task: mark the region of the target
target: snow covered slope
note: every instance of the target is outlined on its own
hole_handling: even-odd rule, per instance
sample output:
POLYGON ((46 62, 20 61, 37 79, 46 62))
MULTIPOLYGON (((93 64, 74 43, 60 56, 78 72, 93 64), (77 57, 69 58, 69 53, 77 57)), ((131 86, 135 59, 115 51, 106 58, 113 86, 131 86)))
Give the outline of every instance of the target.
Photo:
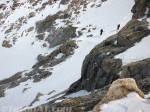
POLYGON ((149 45, 150 41, 150 36, 146 37, 142 40, 142 41, 138 43, 133 47, 122 53, 116 56, 116 58, 118 58, 122 59, 124 65, 129 64, 129 63, 139 61, 150 57, 150 48, 149 50, 150 46, 150 43, 149 45))
MULTIPOLYGON (((36 57, 40 54, 41 54, 52 51, 50 50, 52 49, 44 48, 42 47, 43 41, 38 41, 36 37, 35 39, 36 34, 35 30, 28 32, 26 31, 31 27, 35 27, 35 23, 40 20, 44 19, 47 15, 52 14, 54 14, 59 11, 67 9, 67 5, 58 8, 58 3, 51 6, 47 6, 43 11, 39 12, 37 12, 35 17, 29 18, 28 17, 30 13, 31 12, 35 12, 36 9, 41 7, 43 3, 47 2, 49 0, 42 0, 38 5, 33 7, 30 3, 27 2, 27 0, 19 1, 19 3, 25 3, 22 5, 17 7, 14 11, 9 8, 13 2, 14 1, 10 1, 8 4, 5 0, 1 1, 0 0, 1 3, 5 3, 7 7, 5 10, 5 15, 6 14, 8 13, 8 17, 6 16, 3 20, 2 18, 1 22, 5 22, 1 25, 0 30, 1 31, 0 36, 1 37, 0 41, 1 45, 4 40, 4 38, 12 43, 13 43, 14 38, 17 38, 16 42, 14 43, 13 47, 9 48, 10 49, 0 46, 0 63, 1 61, 0 70, 0 79, 7 78, 19 71, 22 71, 30 69, 36 61, 36 57), (13 25, 14 26, 11 32, 7 33, 4 32, 12 26, 13 25), (24 18, 21 23, 19 21, 20 18, 24 18), (20 27, 19 23, 20 24, 22 25, 20 27), (34 45, 32 45, 33 43, 34 41, 34 45), (19 27, 19 29, 16 28, 19 27), (50 10, 50 14, 49 12, 50 10)), ((3 13, 4 11, 0 9, 0 13, 3 13)))
MULTIPOLYGON (((148 36, 144 38, 141 42, 137 43, 136 43, 134 47, 132 47, 126 51, 116 56, 116 58, 118 58, 122 59, 123 63, 123 65, 126 65, 132 62, 134 62, 142 60, 150 57, 150 51, 149 47, 150 49, 150 43, 149 45, 150 41, 150 36, 148 36)), ((150 26, 150 19, 148 19, 149 23, 150 26)))
MULTIPOLYGON (((52 75, 45 79, 39 82, 35 83, 31 80, 22 83, 17 87, 5 90, 5 97, 0 98, 0 110, 7 112, 10 107, 15 110, 15 112, 24 107, 24 109, 31 108, 43 104, 53 99, 52 96, 56 95, 68 89, 71 84, 80 78, 81 73, 81 69, 82 63, 86 55, 90 52, 93 47, 104 40, 108 37, 118 32, 116 29, 117 24, 121 23, 121 28, 131 19, 132 15, 130 11, 134 3, 134 0, 126 1, 128 0, 109 0, 105 2, 101 2, 101 0, 91 0, 85 9, 81 4, 82 7, 79 14, 72 13, 70 20, 71 20, 73 26, 77 27, 76 31, 81 31, 83 35, 78 37, 79 38, 74 38, 78 46, 73 55, 71 56, 63 62, 53 67, 53 71, 50 66, 49 68, 43 68, 52 72, 52 75), (38 101, 29 106, 39 92, 43 94, 38 101), (102 36, 99 36, 99 32, 101 28, 105 30, 102 36), (84 31, 83 28, 87 28, 84 31), (92 34, 94 36, 88 36, 92 34), (24 89, 27 89, 24 93, 24 89)), ((0 79, 8 78, 13 75, 17 72, 27 70, 23 73, 31 72, 32 67, 36 62, 36 57, 40 54, 48 54, 57 48, 41 47, 46 42, 42 40, 39 40, 35 37, 37 34, 35 27, 35 22, 42 20, 50 14, 52 15, 57 13, 59 11, 63 11, 67 9, 69 4, 71 4, 71 0, 67 5, 61 5, 59 0, 57 2, 50 5, 46 5, 41 11, 37 12, 36 9, 41 8, 43 3, 47 2, 49 0, 43 0, 39 2, 37 6, 33 6, 25 0, 20 0, 19 3, 23 5, 17 6, 15 10, 11 10, 8 6, 12 6, 13 2, 11 1, 7 4, 5 0, 1 0, 0 3, 5 3, 7 7, 5 10, 5 12, 9 12, 8 16, 2 19, 1 18, 0 37, 0 43, 2 44, 4 40, 7 40, 13 47, 7 48, 0 46, 0 79), (23 20, 22 25, 19 25, 18 19, 24 17, 22 16, 26 17, 23 20), (31 18, 28 17, 30 12, 35 12, 35 16, 31 18), (4 32, 13 25, 13 29, 8 33, 4 32), (33 26, 35 28, 29 32, 26 31, 33 26), (16 36, 17 40, 15 42, 13 41, 16 36)), ((63 20, 56 20, 57 27, 64 27, 63 20)), ((62 96, 64 93, 57 96, 62 96)), ((0 13, 4 11, 2 9, 0 13)))
POLYGON ((143 99, 140 97, 139 96, 137 93, 130 93, 127 97, 122 99, 110 102, 107 104, 102 105, 102 112, 111 112, 109 111, 118 112, 149 112, 150 108, 150 100, 148 99, 143 99))

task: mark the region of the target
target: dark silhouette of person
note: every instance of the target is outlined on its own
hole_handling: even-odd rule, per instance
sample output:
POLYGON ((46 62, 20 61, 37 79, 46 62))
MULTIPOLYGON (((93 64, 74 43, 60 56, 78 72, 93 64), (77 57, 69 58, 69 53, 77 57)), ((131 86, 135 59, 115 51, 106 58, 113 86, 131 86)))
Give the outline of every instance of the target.
POLYGON ((120 26, 120 24, 117 25, 117 30, 119 30, 120 26))
POLYGON ((100 30, 100 35, 102 35, 103 31, 103 29, 100 30))

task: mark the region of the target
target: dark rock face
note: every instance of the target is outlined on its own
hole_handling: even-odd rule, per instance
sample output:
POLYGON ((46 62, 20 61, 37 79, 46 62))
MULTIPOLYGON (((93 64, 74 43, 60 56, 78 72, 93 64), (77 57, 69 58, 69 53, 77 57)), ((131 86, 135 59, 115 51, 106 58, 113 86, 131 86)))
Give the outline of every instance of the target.
POLYGON ((41 80, 46 78, 50 76, 52 73, 48 71, 39 71, 41 72, 37 75, 34 75, 33 77, 34 81, 32 82, 37 82, 41 81, 41 80))
POLYGON ((59 12, 53 15, 48 15, 44 20, 36 22, 36 27, 37 33, 43 33, 47 31, 49 32, 55 28, 53 27, 56 19, 65 19, 69 17, 69 15, 65 12, 63 12, 59 11, 59 12))
POLYGON ((5 95, 5 93, 3 92, 5 92, 3 88, 0 86, 0 97, 4 97, 5 95))
POLYGON ((122 66, 122 70, 120 74, 122 76, 120 77, 126 78, 130 77, 133 78, 138 82, 141 80, 148 78, 150 78, 150 58, 140 61, 132 63, 129 64, 123 67, 122 66))
POLYGON ((135 4, 132 9, 133 10, 131 10, 133 14, 134 12, 133 17, 134 19, 143 17, 146 10, 146 7, 145 0, 135 0, 135 4))
POLYGON ((39 55, 37 58, 38 62, 38 63, 34 65, 33 69, 29 72, 25 73, 23 72, 19 72, 14 75, 13 76, 3 80, 0 80, 0 97, 3 97, 6 89, 7 87, 8 89, 13 88, 19 85, 20 85, 20 83, 24 82, 30 79, 31 80, 32 78, 34 83, 35 83, 40 81, 50 76, 51 74, 52 76, 52 72, 40 68, 41 66, 46 67, 52 67, 60 63, 66 59, 66 58, 74 53, 74 49, 78 47, 77 46, 75 42, 76 41, 71 40, 66 42, 57 49, 53 51, 50 55, 46 56, 39 55), (56 56, 60 53, 64 54, 61 56, 63 57, 58 57, 56 56))
MULTIPOLYGON (((76 33, 76 27, 74 27, 70 25, 66 26, 68 27, 58 28, 56 30, 55 25, 55 20, 60 19, 65 19, 70 17, 70 16, 67 11, 61 12, 63 11, 59 11, 59 12, 53 15, 51 15, 47 16, 44 20, 40 21, 39 20, 36 24, 36 30, 38 34, 37 37, 38 38, 41 40, 43 40, 44 38, 43 39, 41 34, 44 34, 44 32, 49 32, 49 34, 45 39, 45 41, 47 41, 50 45, 50 47, 54 47, 61 44, 66 41, 72 38, 75 38, 77 36, 76 33)), ((68 24, 66 21, 66 25, 68 24)))
POLYGON ((143 17, 145 15, 146 9, 147 8, 149 8, 150 10, 149 3, 150 5, 150 0, 135 0, 135 5, 133 7, 131 11, 133 14, 133 19, 137 19, 143 17))
POLYGON ((64 4, 63 5, 67 4, 70 0, 61 0, 60 4, 64 4))
POLYGON ((54 100, 48 103, 37 107, 30 110, 23 111, 26 112, 30 112, 28 111, 35 112, 84 112, 91 111, 98 102, 104 97, 107 92, 109 88, 109 86, 107 86, 94 92, 92 92, 88 95, 79 97, 71 98, 65 98, 64 96, 60 98, 54 100), (55 103, 55 101, 60 100, 62 99, 64 101, 57 103, 55 103), (39 110, 41 111, 38 111, 39 110))
POLYGON ((45 67, 51 67, 56 65, 62 62, 63 61, 69 56, 73 54, 75 48, 77 48, 77 43, 76 45, 75 41, 68 41, 66 42, 57 49, 55 50, 50 54, 46 56, 39 55, 37 58, 38 62, 32 67, 35 68, 39 67, 43 65, 45 67), (62 53, 63 55, 62 57, 58 58, 56 58, 59 53, 62 53))
POLYGON ((71 93, 80 90, 88 90, 88 91, 96 89, 101 88, 111 83, 115 80, 119 78, 119 75, 115 75, 120 72, 122 67, 122 63, 120 59, 114 59, 113 57, 118 54, 125 51, 126 50, 131 47, 134 46, 135 43, 140 41, 145 37, 150 34, 150 30, 147 27, 148 23, 145 21, 131 20, 119 33, 110 37, 98 45, 91 51, 89 55, 86 56, 82 66, 81 77, 78 81, 71 85, 69 90, 68 93, 71 93), (137 27, 138 27, 141 26, 140 30, 138 29, 137 31, 137 27))
POLYGON ((14 25, 10 26, 10 28, 5 31, 5 35, 6 34, 10 33, 13 29, 14 27, 12 26, 14 25))
POLYGON ((121 70, 120 66, 122 66, 122 61, 119 59, 115 59, 107 58, 103 60, 102 64, 102 68, 104 71, 105 72, 109 74, 116 74, 121 70))
POLYGON ((39 40, 43 40, 45 36, 45 33, 41 33, 36 36, 39 40))
POLYGON ((29 18, 34 17, 36 13, 35 12, 31 12, 30 14, 29 12, 29 18))
MULTIPOLYGON (((0 13, 0 19, 3 19, 4 16, 3 13, 0 13)), ((1 7, 1 6, 0 5, 0 7, 1 7)))
POLYGON ((148 94, 150 91, 150 78, 145 78, 147 79, 144 79, 138 82, 138 85, 142 91, 146 94, 148 94))
POLYGON ((54 47, 63 43, 69 39, 71 38, 75 38, 76 36, 75 31, 76 33, 76 28, 71 26, 67 26, 69 27, 52 30, 50 31, 52 31, 50 35, 49 33, 49 35, 45 40, 46 42, 47 40, 50 45, 50 47, 54 47))
POLYGON ((12 47, 12 44, 10 44, 10 41, 4 40, 2 44, 2 46, 8 48, 12 47))
POLYGON ((148 93, 150 90, 150 58, 146 59, 136 62, 132 63, 131 63, 125 66, 123 66, 121 72, 117 75, 121 77, 119 78, 134 78, 137 83, 137 84, 140 88, 145 94, 149 94, 148 93))
MULTIPOLYGON (((42 105, 35 108, 24 111, 25 112, 30 112, 28 111, 33 112, 87 112, 93 110, 94 106, 104 99, 105 95, 108 93, 110 86, 111 85, 108 85, 103 88, 99 89, 96 91, 91 92, 89 95, 83 96, 72 98, 67 98, 64 96, 61 97, 57 99, 51 101, 47 103, 42 105), (62 100, 61 102, 57 103, 54 102, 58 100, 62 100)), ((145 80, 142 80, 140 83, 143 88, 142 90, 146 88, 146 90, 150 89, 150 80, 149 78, 145 80)))
POLYGON ((19 85, 17 81, 20 77, 21 79, 21 74, 23 73, 19 72, 17 73, 11 77, 7 79, 1 80, 0 81, 0 97, 4 97, 5 96, 5 92, 6 88, 10 88, 15 87, 19 85))
POLYGON ((26 31, 29 32, 33 31, 34 27, 31 27, 26 31))
POLYGON ((6 89, 10 89, 18 86, 19 84, 20 86, 20 83, 24 82, 30 79, 33 79, 33 82, 37 82, 41 81, 41 80, 46 78, 50 76, 52 73, 48 71, 43 70, 45 69, 41 69, 35 68, 37 69, 34 69, 30 72, 26 73, 23 75, 22 76, 23 72, 19 72, 14 75, 11 77, 6 79, 0 80, 0 97, 2 97, 6 94, 4 94, 6 89))

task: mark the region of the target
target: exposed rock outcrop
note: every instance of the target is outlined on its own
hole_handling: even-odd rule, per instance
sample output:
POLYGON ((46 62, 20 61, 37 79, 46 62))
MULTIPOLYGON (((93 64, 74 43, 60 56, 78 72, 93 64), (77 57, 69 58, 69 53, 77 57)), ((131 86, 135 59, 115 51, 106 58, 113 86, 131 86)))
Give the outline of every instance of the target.
POLYGON ((3 88, 0 86, 0 98, 5 96, 5 92, 3 88))
POLYGON ((108 102, 116 100, 124 97, 128 95, 129 93, 134 92, 138 93, 140 97, 144 98, 144 93, 138 88, 134 79, 130 78, 126 78, 124 79, 119 79, 113 82, 108 91, 108 92, 102 100, 94 107, 93 112, 100 112, 100 108, 102 104, 107 104, 108 102))
POLYGON ((32 67, 35 68, 42 66, 47 67, 51 67, 56 65, 60 63, 66 59, 66 58, 74 53, 75 48, 77 48, 77 43, 76 45, 75 41, 71 40, 66 42, 57 49, 53 51, 53 52, 46 56, 39 55, 37 58, 38 62, 32 67), (63 54, 62 57, 56 58, 60 53, 63 54))
POLYGON ((117 34, 110 37, 98 45, 91 51, 89 55, 87 55, 83 63, 81 77, 78 81, 71 85, 70 90, 67 92, 69 93, 80 90, 84 89, 89 91, 103 87, 111 83, 115 80, 119 78, 118 74, 117 76, 116 74, 120 72, 122 67, 122 63, 121 60, 117 59, 114 59, 114 56, 122 52, 135 45, 134 44, 136 43, 142 40, 142 39, 150 34, 150 30, 147 27, 148 23, 145 21, 144 20, 142 21, 135 20, 133 19, 117 34))
MULTIPOLYGON (((70 25, 69 25, 66 23, 67 26, 62 28, 61 26, 61 28, 57 28, 56 30, 55 25, 55 20, 60 19, 65 19, 70 17, 70 15, 68 11, 63 11, 65 12, 60 11, 55 14, 53 15, 48 15, 44 20, 40 21, 39 20, 36 24, 36 29, 38 34, 37 37, 41 36, 40 37, 42 36, 40 35, 45 33, 43 32, 49 32, 49 35, 45 38, 45 42, 46 40, 50 45, 50 47, 54 47, 61 44, 69 39, 74 38, 77 36, 76 33, 76 27, 74 27, 70 25)), ((41 41, 41 38, 40 39, 41 41)), ((42 39, 43 41, 43 38, 42 39)))
POLYGON ((50 103, 45 104, 29 110, 24 111, 26 112, 30 111, 33 112, 37 112, 37 110, 41 110, 38 112, 84 112, 91 111, 94 107, 97 103, 98 104, 107 92, 109 88, 109 86, 108 86, 101 89, 100 89, 96 91, 91 92, 89 95, 83 96, 72 98, 68 98, 64 96, 49 102, 50 103), (59 100, 60 100, 60 102, 56 102, 59 100))
POLYGON ((27 31, 28 32, 30 32, 34 30, 34 27, 30 27, 27 31))
POLYGON ((135 0, 135 5, 133 7, 132 10, 131 10, 133 14, 133 19, 138 19, 142 17, 145 15, 146 10, 150 10, 150 0, 135 0), (147 8, 148 8, 148 9, 147 8))
MULTIPOLYGON (((92 111, 94 107, 96 108, 100 106, 96 104, 98 104, 102 105, 104 103, 108 103, 106 102, 112 101, 116 99, 119 99, 126 96, 128 93, 133 92, 137 92, 142 98, 144 94, 143 93, 141 90, 148 91, 146 92, 150 91, 150 78, 145 79, 141 81, 140 82, 140 90, 137 86, 134 79, 130 78, 125 78, 127 79, 120 79, 116 81, 115 80, 111 86, 109 85, 103 88, 96 90, 93 91, 88 95, 72 98, 68 98, 64 96, 49 102, 50 103, 44 104, 42 105, 32 109, 30 111, 35 112, 37 112, 37 110, 42 110, 39 112, 50 112, 48 111, 55 112, 61 112, 59 111, 68 112, 83 112, 92 111), (96 107, 94 106, 97 105, 96 107), (60 102, 57 102, 58 101, 60 102)), ((24 112, 28 112, 29 110, 28 110, 24 112)))
POLYGON ((0 81, 0 97, 3 97, 5 95, 5 91, 6 89, 10 89, 15 87, 19 85, 20 85, 20 83, 24 82, 30 79, 33 79, 33 82, 37 82, 41 81, 41 80, 46 78, 52 74, 51 72, 47 71, 46 71, 43 69, 35 68, 37 69, 34 69, 31 71, 27 73, 19 72, 12 76, 8 78, 1 80, 0 81))
POLYGON ((68 40, 72 38, 75 38, 76 37, 76 33, 74 32, 76 32, 76 28, 72 26, 67 26, 69 27, 55 29, 51 30, 51 34, 49 34, 47 38, 45 40, 46 42, 47 40, 50 45, 50 47, 54 47, 63 43, 68 40))
POLYGON ((34 84, 35 83, 41 81, 41 80, 46 78, 50 76, 51 74, 52 76, 52 72, 40 68, 41 66, 46 67, 52 67, 60 63, 66 59, 66 58, 74 53, 75 48, 77 48, 77 43, 76 45, 75 41, 71 40, 66 42, 57 49, 55 50, 49 55, 45 57, 40 55, 38 57, 38 62, 31 71, 26 73, 22 72, 19 72, 14 75, 11 77, 0 81, 0 97, 3 97, 5 92, 6 88, 11 89, 9 88, 13 88, 19 85, 21 84, 19 83, 25 82, 25 81, 33 79, 34 84), (62 57, 58 57, 56 56, 60 54, 60 53, 63 54, 62 57))
POLYGON ((138 87, 146 94, 148 94, 150 91, 150 78, 145 78, 147 79, 144 79, 138 82, 138 87))
POLYGON ((63 12, 60 11, 55 14, 53 15, 48 15, 44 20, 36 22, 36 27, 37 33, 44 33, 45 31, 49 32, 55 28, 53 27, 55 22, 55 20, 60 19, 65 19, 69 17, 69 16, 65 11, 63 12))
POLYGON ((29 18, 30 18, 34 17, 36 13, 35 12, 31 12, 30 14, 29 12, 29 18))
MULTIPOLYGON (((150 65, 149 67, 150 63, 150 58, 147 58, 149 59, 145 59, 137 62, 134 62, 122 67, 122 71, 118 74, 121 78, 127 78, 131 77, 129 78, 134 78, 138 84, 140 88, 140 81, 145 79, 150 78, 150 65)), ((146 91, 142 91, 145 93, 146 93, 146 91)))
POLYGON ((42 95, 43 97, 43 94, 39 92, 36 96, 34 100, 33 100, 29 106, 32 106, 35 102, 39 101, 39 99, 42 95))
POLYGON ((43 40, 45 36, 45 33, 41 33, 36 36, 39 40, 43 40))
POLYGON ((2 44, 2 46, 8 48, 12 47, 12 44, 10 44, 10 41, 4 40, 2 44))

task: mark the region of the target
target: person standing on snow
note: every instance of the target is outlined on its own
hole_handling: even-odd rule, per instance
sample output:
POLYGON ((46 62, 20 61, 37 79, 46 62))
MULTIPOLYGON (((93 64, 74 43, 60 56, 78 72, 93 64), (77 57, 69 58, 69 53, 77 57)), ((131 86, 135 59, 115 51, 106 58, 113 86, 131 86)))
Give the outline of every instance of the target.
POLYGON ((103 29, 100 30, 100 35, 102 35, 103 31, 103 29))
POLYGON ((119 30, 120 26, 120 24, 117 25, 117 30, 119 30))

